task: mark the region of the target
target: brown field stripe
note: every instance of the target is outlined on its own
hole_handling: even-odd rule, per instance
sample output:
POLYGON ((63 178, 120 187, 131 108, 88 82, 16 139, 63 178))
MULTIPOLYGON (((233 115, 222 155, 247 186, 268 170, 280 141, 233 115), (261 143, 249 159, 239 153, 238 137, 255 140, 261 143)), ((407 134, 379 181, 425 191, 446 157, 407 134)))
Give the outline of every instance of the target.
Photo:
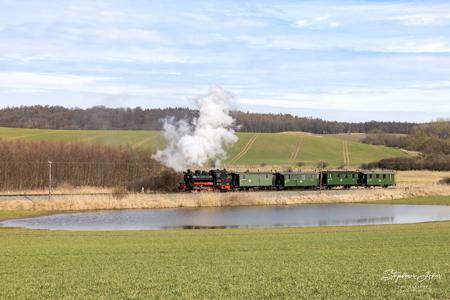
POLYGON ((348 142, 346 142, 346 149, 347 159, 347 163, 350 164, 350 159, 348 147, 348 142))
POLYGON ((344 163, 345 165, 349 165, 350 164, 350 160, 348 147, 348 143, 347 141, 343 141, 342 145, 343 153, 344 163))
POLYGON ((33 133, 22 135, 10 137, 8 139, 14 140, 18 139, 22 139, 25 138, 38 136, 50 134, 54 134, 58 132, 57 130, 52 130, 54 131, 49 131, 43 132, 33 133))
POLYGON ((88 142, 96 139, 99 138, 113 134, 113 132, 105 132, 107 133, 103 133, 95 135, 92 136, 79 139, 78 142, 88 142))
POLYGON ((297 144, 296 144, 294 149, 292 150, 294 151, 291 151, 288 161, 292 161, 293 160, 293 156, 294 156, 296 150, 297 144))
POLYGON ((342 144, 343 162, 345 166, 347 164, 346 157, 345 145, 345 141, 343 141, 342 144))
POLYGON ((289 161, 292 162, 297 159, 298 154, 299 154, 302 143, 302 139, 298 139, 300 140, 298 141, 294 150, 291 154, 289 158, 289 161))
POLYGON ((155 136, 151 136, 146 138, 131 145, 131 148, 134 149, 135 149, 145 144, 146 143, 151 141, 157 138, 159 136, 157 135, 153 135, 155 136))
POLYGON ((303 140, 301 139, 300 139, 297 145, 297 148, 293 158, 293 160, 296 160, 300 152, 302 144, 303 144, 303 140))
POLYGON ((235 163, 247 153, 250 149, 254 143, 257 138, 259 134, 254 134, 256 135, 252 136, 244 147, 230 162, 231 163, 235 163))
POLYGON ((251 137, 244 147, 230 162, 233 163, 237 162, 244 154, 248 152, 248 150, 251 146, 256 138, 257 135, 255 135, 251 137))

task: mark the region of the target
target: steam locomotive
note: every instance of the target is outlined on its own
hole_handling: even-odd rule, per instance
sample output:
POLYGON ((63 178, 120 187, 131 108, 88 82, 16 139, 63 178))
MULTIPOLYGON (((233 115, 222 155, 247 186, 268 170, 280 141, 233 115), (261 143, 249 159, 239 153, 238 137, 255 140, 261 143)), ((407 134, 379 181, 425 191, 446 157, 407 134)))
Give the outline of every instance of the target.
POLYGON ((184 172, 183 182, 180 183, 180 190, 183 191, 230 191, 232 188, 232 175, 225 170, 217 170, 203 171, 197 170, 193 172, 188 169, 187 172, 184 172))
POLYGON ((358 171, 336 170, 332 170, 316 172, 277 172, 273 173, 269 172, 229 172, 225 169, 221 170, 217 169, 208 171, 194 170, 196 171, 187 170, 179 187, 180 191, 190 191, 194 192, 209 191, 220 191, 265 190, 309 189, 324 189, 341 188, 348 189, 354 187, 381 187, 385 188, 395 185, 395 173, 392 171, 378 171, 362 170, 358 171))

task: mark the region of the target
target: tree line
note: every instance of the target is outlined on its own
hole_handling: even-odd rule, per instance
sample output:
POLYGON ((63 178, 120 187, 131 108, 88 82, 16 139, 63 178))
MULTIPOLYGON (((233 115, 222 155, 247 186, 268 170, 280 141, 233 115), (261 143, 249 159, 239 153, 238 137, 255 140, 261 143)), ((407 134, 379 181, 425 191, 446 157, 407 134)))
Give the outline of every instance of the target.
POLYGON ((399 135, 387 134, 379 130, 374 131, 366 136, 362 141, 369 144, 382 145, 401 148, 422 153, 418 157, 410 158, 393 158, 385 159, 361 166, 364 168, 383 168, 403 170, 421 169, 436 170, 450 170, 450 122, 445 120, 415 126, 410 134, 406 135, 399 135))
MULTIPOLYGON (((121 129, 128 130, 160 130, 163 124, 162 120, 172 116, 175 120, 184 119, 189 121, 198 115, 198 111, 186 108, 143 109, 139 107, 133 108, 110 108, 99 106, 86 109, 74 108, 67 108, 60 106, 48 106, 37 105, 33 106, 8 107, 0 109, 0 126, 6 127, 25 128, 60 129, 78 129, 117 130, 121 129)), ((356 132, 366 133, 378 130, 387 133, 395 133, 410 134, 416 124, 404 122, 382 122, 374 121, 358 123, 330 121, 315 118, 294 116, 290 114, 251 113, 233 110, 232 114, 236 121, 236 130, 244 132, 272 132, 301 131, 319 134, 330 134, 356 132)))

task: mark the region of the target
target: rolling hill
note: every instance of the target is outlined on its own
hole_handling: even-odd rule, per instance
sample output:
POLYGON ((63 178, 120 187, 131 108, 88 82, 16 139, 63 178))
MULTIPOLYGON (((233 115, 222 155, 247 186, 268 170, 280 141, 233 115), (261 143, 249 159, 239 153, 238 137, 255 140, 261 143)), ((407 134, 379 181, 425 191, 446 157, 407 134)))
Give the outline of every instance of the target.
MULTIPOLYGON (((307 166, 314 166, 320 161, 325 161, 332 167, 343 165, 356 167, 363 163, 375 161, 385 158, 407 156, 412 155, 403 150, 381 146, 370 145, 359 142, 355 136, 345 135, 317 135, 306 133, 289 132, 285 133, 238 133, 239 141, 229 150, 226 165, 258 165, 262 164, 273 165, 294 165, 300 162, 307 166)), ((146 149, 151 153, 164 147, 164 140, 158 131, 104 130, 58 130, 36 129, 0 128, 0 138, 13 140, 20 139, 34 141, 44 140, 49 141, 59 141, 68 142, 75 141, 93 143, 102 143, 115 146, 116 145, 129 146, 133 148, 146 149)))

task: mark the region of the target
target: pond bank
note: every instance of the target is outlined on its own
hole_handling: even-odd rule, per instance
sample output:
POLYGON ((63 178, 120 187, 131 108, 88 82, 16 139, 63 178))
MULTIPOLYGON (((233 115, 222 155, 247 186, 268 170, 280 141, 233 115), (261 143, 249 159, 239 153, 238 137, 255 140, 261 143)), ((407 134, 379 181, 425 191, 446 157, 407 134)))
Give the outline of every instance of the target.
POLYGON ((7 211, 71 211, 115 209, 160 208, 195 207, 217 207, 240 206, 269 205, 288 205, 292 204, 374 202, 384 200, 394 201, 398 199, 405 199, 434 196, 450 196, 450 186, 440 185, 428 185, 413 187, 401 187, 385 189, 363 189, 341 190, 307 191, 275 191, 253 192, 219 193, 184 193, 162 194, 137 194, 111 195, 75 195, 53 196, 50 200, 45 196, 32 197, 28 196, 12 198, 0 198, 0 210, 7 211))

